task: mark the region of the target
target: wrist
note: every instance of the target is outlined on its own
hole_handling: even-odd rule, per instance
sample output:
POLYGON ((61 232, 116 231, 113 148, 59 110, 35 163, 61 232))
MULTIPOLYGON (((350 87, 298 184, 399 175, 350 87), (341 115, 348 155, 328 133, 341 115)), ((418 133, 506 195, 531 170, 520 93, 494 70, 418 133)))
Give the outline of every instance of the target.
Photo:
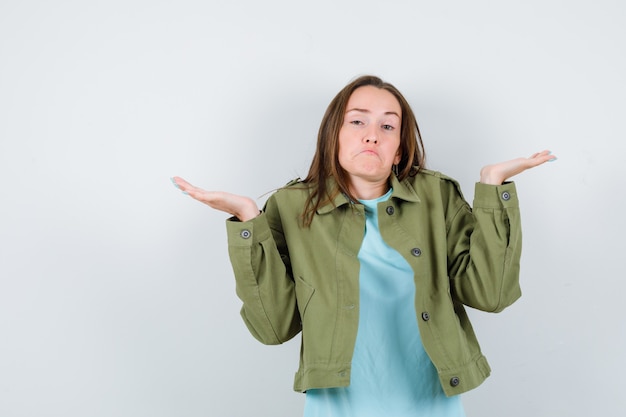
POLYGON ((258 216, 261 213, 255 203, 252 208, 252 206, 246 208, 240 212, 239 213, 235 213, 235 215, 239 220, 243 222, 251 220, 258 216))
POLYGON ((481 169, 480 174, 480 178, 479 182, 484 184, 491 185, 501 185, 505 179, 493 172, 490 166, 486 166, 481 169))

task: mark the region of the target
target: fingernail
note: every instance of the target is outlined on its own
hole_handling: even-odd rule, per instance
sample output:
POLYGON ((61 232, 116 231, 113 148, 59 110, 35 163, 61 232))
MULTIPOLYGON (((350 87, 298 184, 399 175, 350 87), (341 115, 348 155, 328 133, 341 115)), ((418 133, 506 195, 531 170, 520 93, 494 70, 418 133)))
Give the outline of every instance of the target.
POLYGON ((190 194, 186 191, 183 191, 181 192, 185 195, 189 195, 190 194))
POLYGON ((175 182, 173 178, 170 178, 170 180, 175 187, 179 189, 180 189, 180 186, 177 184, 175 182))
POLYGON ((549 162, 553 162, 557 160, 557 158, 555 157, 552 158, 547 161, 549 162))

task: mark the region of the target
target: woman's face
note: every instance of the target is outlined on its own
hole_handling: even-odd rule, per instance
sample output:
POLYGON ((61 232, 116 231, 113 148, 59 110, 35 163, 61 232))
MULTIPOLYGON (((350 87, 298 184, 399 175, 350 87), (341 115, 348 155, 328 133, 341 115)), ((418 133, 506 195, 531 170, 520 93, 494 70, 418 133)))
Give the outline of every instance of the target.
POLYGON ((375 184, 386 182, 391 172, 392 165, 399 163, 401 157, 399 148, 400 144, 401 122, 402 112, 398 100, 388 91, 371 86, 364 86, 355 90, 350 97, 347 105, 343 123, 339 133, 339 151, 338 156, 340 165, 348 174, 351 186, 357 188, 362 185, 375 184))

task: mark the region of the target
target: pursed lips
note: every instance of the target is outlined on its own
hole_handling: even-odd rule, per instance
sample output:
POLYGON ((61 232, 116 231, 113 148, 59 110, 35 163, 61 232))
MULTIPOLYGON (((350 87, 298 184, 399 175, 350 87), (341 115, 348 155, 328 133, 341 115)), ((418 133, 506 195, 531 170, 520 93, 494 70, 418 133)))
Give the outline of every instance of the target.
POLYGON ((376 156, 378 157, 379 156, 377 152, 372 149, 366 149, 362 150, 358 153, 359 155, 362 154, 376 156))

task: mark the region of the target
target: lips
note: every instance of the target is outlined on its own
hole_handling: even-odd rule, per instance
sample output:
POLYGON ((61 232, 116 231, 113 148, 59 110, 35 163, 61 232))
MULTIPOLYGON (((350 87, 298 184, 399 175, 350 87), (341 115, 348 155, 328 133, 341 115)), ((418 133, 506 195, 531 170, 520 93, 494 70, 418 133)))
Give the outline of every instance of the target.
POLYGON ((358 153, 361 154, 370 155, 374 156, 378 156, 378 153, 371 149, 365 149, 358 153))

